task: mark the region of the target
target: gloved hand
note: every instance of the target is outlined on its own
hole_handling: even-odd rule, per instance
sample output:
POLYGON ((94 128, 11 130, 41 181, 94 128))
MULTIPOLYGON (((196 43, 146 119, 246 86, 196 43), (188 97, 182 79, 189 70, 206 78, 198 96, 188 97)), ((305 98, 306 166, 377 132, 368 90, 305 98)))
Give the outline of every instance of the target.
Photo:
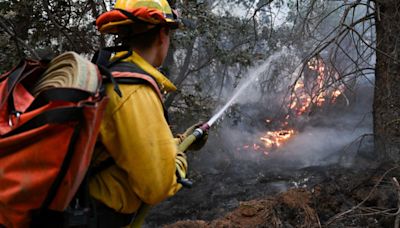
MULTIPOLYGON (((199 150, 206 144, 208 137, 208 131, 204 131, 206 132, 203 132, 203 136, 199 139, 192 143, 187 150, 199 150)), ((204 123, 202 122, 200 122, 190 127, 182 134, 177 134, 177 136, 180 140, 181 142, 185 140, 185 138, 192 134, 195 129, 201 127, 204 123)))

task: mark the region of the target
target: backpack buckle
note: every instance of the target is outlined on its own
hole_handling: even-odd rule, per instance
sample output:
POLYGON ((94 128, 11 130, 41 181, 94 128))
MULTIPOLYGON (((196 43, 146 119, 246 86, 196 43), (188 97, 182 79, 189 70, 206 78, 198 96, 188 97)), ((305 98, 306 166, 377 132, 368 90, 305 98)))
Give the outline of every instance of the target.
POLYGON ((76 198, 74 203, 70 205, 70 206, 66 211, 68 218, 68 227, 90 227, 91 212, 90 208, 80 206, 79 198, 76 198))
POLYGON ((9 115, 9 119, 8 123, 11 128, 12 128, 17 125, 18 125, 20 118, 20 117, 22 113, 18 111, 14 111, 9 115), (15 116, 15 120, 16 119, 14 123, 13 120, 13 116, 15 116))

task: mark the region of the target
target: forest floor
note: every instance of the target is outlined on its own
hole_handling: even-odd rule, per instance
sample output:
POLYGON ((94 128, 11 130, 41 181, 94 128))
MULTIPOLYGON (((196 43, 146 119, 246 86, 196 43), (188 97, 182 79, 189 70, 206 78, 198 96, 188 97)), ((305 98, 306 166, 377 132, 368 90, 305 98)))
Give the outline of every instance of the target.
POLYGON ((285 165, 272 159, 265 162, 242 162, 234 165, 218 164, 219 169, 208 168, 208 173, 204 169, 202 175, 192 173, 192 177, 195 181, 193 188, 183 190, 166 202, 154 208, 147 220, 145 227, 165 227, 169 228, 182 227, 307 227, 392 227, 400 222, 400 186, 396 180, 400 180, 400 167, 393 164, 379 164, 359 158, 358 163, 346 168, 338 164, 293 169, 293 165, 285 165))

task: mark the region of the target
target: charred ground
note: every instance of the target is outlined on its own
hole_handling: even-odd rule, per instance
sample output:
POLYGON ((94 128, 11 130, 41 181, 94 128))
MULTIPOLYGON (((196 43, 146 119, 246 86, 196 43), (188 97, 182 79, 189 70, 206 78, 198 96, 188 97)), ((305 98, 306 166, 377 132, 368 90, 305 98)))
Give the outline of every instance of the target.
MULTIPOLYGON (((281 167, 258 169, 262 164, 248 164, 234 165, 240 169, 254 169, 254 174, 240 177, 228 175, 232 172, 236 172, 231 165, 223 172, 208 173, 194 178, 196 183, 193 189, 181 191, 177 196, 155 208, 147 220, 148 227, 283 227, 389 227, 398 222, 398 205, 400 189, 395 178, 399 179, 399 167, 392 164, 383 164, 378 166, 370 161, 359 166, 348 168, 337 165, 331 165, 327 167, 311 167, 299 169, 288 169, 281 167)), ((267 167, 274 166, 269 163, 267 167)))

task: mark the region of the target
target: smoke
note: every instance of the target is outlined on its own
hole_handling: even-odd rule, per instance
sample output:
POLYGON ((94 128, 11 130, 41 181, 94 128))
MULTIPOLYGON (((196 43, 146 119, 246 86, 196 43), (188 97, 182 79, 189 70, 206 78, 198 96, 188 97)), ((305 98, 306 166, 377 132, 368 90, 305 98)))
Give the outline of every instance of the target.
POLYGON ((297 165, 302 167, 327 165, 333 163, 341 162, 342 165, 351 165, 354 161, 354 155, 359 151, 351 145, 359 143, 357 141, 362 139, 363 136, 371 132, 369 127, 359 128, 354 128, 354 126, 348 127, 341 129, 330 127, 313 127, 307 128, 299 134, 297 135, 282 148, 282 156, 288 159, 292 162, 297 162, 297 165))
POLYGON ((335 104, 330 104, 296 120, 296 134, 280 147, 268 150, 264 148, 260 137, 277 126, 282 119, 282 115, 285 111, 283 104, 289 87, 298 75, 298 66, 292 65, 280 66, 282 59, 298 59, 293 51, 284 50, 277 53, 266 62, 262 63, 263 73, 256 70, 249 71, 249 78, 255 71, 259 74, 258 78, 245 90, 218 125, 218 139, 213 146, 226 148, 231 157, 237 160, 261 162, 269 160, 280 163, 292 164, 297 167, 317 166, 338 163, 342 165, 353 165, 355 155, 370 156, 373 147, 370 135, 372 131, 372 108, 373 86, 368 80, 359 80, 351 90, 340 96, 335 104), (272 118, 272 123, 266 123, 266 119, 272 118))

